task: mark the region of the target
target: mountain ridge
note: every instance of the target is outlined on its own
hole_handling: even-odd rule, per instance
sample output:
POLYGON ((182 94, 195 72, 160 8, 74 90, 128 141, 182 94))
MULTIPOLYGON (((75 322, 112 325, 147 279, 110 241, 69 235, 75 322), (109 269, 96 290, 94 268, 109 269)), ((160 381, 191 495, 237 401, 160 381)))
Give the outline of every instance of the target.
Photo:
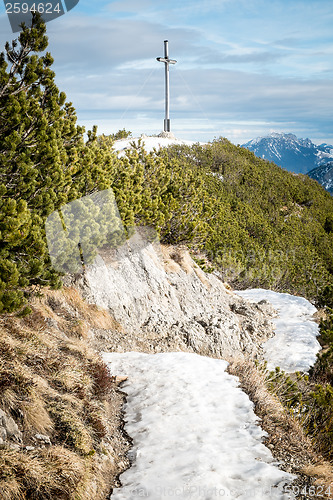
POLYGON ((326 190, 332 194, 333 194, 333 161, 330 161, 330 162, 315 168, 309 172, 308 173, 307 175, 321 184, 326 190))
POLYGON ((309 138, 298 138, 295 134, 289 133, 282 133, 274 132, 267 136, 259 137, 241 145, 243 147, 255 153, 255 155, 267 160, 275 163, 279 166, 293 172, 306 174, 315 168, 321 166, 331 159, 333 160, 333 146, 323 143, 319 145, 315 145, 309 138))

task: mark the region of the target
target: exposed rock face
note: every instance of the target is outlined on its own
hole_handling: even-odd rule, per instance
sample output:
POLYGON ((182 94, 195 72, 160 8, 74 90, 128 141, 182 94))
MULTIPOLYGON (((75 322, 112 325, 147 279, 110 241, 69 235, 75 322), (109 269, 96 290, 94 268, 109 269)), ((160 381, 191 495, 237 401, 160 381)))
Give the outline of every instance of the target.
POLYGON ((127 244, 115 250, 102 253, 96 258, 95 263, 87 268, 84 277, 76 277, 76 286, 80 287, 84 295, 90 302, 107 309, 120 326, 114 332, 98 330, 94 332, 100 343, 99 348, 118 351, 138 350, 149 352, 155 352, 177 350, 187 350, 209 356, 228 358, 237 354, 247 353, 253 356, 260 355, 260 344, 273 334, 271 321, 274 311, 268 303, 250 304, 227 289, 216 275, 204 273, 192 259, 186 249, 149 244, 137 233, 127 244))

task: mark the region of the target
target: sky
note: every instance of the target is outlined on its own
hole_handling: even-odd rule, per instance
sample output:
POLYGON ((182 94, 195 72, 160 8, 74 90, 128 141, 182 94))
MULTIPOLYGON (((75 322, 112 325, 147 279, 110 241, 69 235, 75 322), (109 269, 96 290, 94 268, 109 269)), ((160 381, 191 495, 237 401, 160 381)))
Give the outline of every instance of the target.
MULTIPOLYGON (((223 135, 237 145, 272 132, 295 133, 298 137, 309 138, 316 144, 324 143, 333 144, 333 29, 333 0, 181 0, 135 0, 80 0, 79 4, 67 14, 48 23, 49 50, 55 59, 53 67, 59 89, 65 93, 76 109, 79 123, 89 129, 96 124, 100 133, 110 134, 124 128, 131 131, 133 136, 157 134, 163 130, 164 108, 164 65, 156 61, 156 57, 163 56, 163 40, 169 40, 170 57, 177 60, 177 64, 170 67, 170 107, 171 129, 177 138, 198 141, 208 141, 223 135)), ((18 37, 12 32, 2 3, 0 13, 0 42, 2 51, 6 41, 18 37)))

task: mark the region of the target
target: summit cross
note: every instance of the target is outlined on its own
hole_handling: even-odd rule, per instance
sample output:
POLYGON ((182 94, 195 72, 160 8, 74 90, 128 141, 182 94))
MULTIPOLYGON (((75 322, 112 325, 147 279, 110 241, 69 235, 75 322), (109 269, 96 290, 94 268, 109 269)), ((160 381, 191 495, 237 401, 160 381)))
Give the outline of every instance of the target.
POLYGON ((168 40, 164 40, 164 57, 158 57, 156 60, 165 64, 165 111, 164 128, 164 132, 171 132, 170 128, 169 107, 170 96, 169 83, 169 64, 176 64, 176 60, 169 59, 168 40))

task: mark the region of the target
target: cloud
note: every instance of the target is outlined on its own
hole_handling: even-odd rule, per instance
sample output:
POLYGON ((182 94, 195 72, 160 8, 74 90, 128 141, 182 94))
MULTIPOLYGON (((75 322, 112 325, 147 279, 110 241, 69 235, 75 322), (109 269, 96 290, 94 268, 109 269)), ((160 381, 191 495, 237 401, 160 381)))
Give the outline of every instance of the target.
MULTIPOLYGON (((191 129, 197 133, 196 123, 205 123, 204 130, 210 130, 212 135, 221 129, 223 123, 251 123, 280 124, 279 130, 289 130, 304 129, 304 123, 310 124, 311 133, 317 135, 319 129, 325 130, 328 138, 331 133, 331 119, 333 108, 331 101, 331 81, 301 81, 278 78, 274 76, 218 69, 194 70, 185 71, 178 68, 170 74, 171 82, 171 115, 173 126, 180 130, 180 124, 184 126, 183 133, 187 133, 191 129)), ((104 118, 106 114, 122 128, 121 120, 132 119, 132 127, 139 119, 139 127, 150 123, 149 131, 153 128, 152 124, 159 124, 155 134, 161 127, 164 111, 163 99, 164 95, 163 78, 163 71, 158 68, 150 74, 147 70, 133 69, 125 72, 112 80, 112 72, 104 78, 95 77, 82 81, 79 94, 76 82, 72 80, 70 90, 75 96, 75 104, 88 115, 94 115, 95 123, 104 118)), ((308 132, 307 136, 315 137, 308 132)), ((246 125, 245 131, 250 128, 246 125)))
POLYGON ((86 72, 88 68, 94 69, 100 68, 106 71, 132 61, 138 61, 149 58, 153 61, 163 52, 163 40, 169 37, 172 41, 172 47, 182 47, 193 42, 195 38, 195 30, 178 28, 166 29, 164 25, 150 23, 146 21, 104 19, 91 19, 85 16, 77 16, 67 20, 65 18, 61 26, 50 25, 48 32, 50 43, 50 48, 55 58, 57 67, 64 67, 70 70, 70 66, 77 69, 81 69, 86 72))
POLYGON ((192 138, 198 131, 199 123, 202 138, 207 139, 219 134, 222 129, 226 130, 237 143, 250 139, 249 132, 257 133, 264 124, 273 124, 277 129, 296 132, 305 128, 303 123, 308 123, 309 136, 313 138, 320 133, 329 142, 332 133, 329 125, 333 110, 331 99, 332 81, 328 78, 320 80, 284 77, 271 71, 265 72, 265 67, 280 62, 287 63, 280 51, 257 48, 252 45, 245 47, 237 43, 225 43, 222 51, 219 46, 202 38, 200 29, 175 27, 168 29, 161 24, 140 20, 89 19, 84 16, 76 16, 75 24, 67 20, 61 28, 54 26, 49 32, 51 49, 56 61, 55 68, 59 87, 65 91, 78 110, 79 119, 88 126, 92 123, 100 124, 101 131, 108 131, 112 127, 135 129, 139 132, 159 132, 162 126, 164 111, 164 69, 155 59, 163 53, 163 39, 170 38, 170 54, 178 60, 178 64, 170 69, 171 87, 171 110, 172 126, 180 136, 192 138))

